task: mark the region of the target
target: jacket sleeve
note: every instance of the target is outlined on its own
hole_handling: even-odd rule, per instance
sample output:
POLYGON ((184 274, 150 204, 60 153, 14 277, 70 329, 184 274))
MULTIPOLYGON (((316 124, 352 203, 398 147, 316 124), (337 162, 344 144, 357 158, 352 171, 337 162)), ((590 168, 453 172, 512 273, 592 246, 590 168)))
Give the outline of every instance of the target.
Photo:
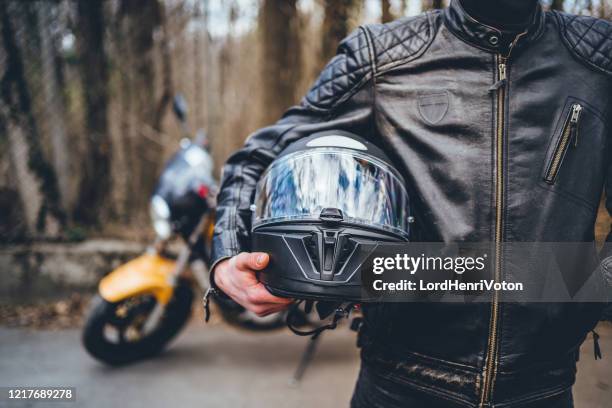
POLYGON ((223 169, 221 187, 217 198, 216 219, 211 258, 212 268, 221 260, 235 255, 242 251, 250 251, 251 212, 250 206, 254 197, 255 187, 262 173, 284 148, 294 141, 318 131, 331 130, 346 130, 371 139, 374 134, 372 70, 368 33, 361 27, 344 40, 338 47, 338 53, 323 70, 319 77, 300 104, 289 109, 276 124, 259 130, 249 136, 244 146, 229 157, 223 169))
MULTIPOLYGON (((609 292, 612 293, 612 225, 610 225, 610 229, 600 255, 602 262, 603 271, 605 279, 610 289, 609 292)), ((606 199, 605 204, 608 214, 612 216, 612 160, 610 160, 606 177, 606 182, 605 193, 606 199)), ((610 152, 612 155, 612 147, 610 147, 610 152)))

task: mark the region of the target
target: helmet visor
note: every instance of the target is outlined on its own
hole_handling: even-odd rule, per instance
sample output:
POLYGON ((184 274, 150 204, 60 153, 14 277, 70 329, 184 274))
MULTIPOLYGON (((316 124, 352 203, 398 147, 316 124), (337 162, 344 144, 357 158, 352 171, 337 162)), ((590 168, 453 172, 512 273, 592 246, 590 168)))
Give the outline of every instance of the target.
POLYGON ((408 235, 408 195, 400 177, 393 169, 383 162, 371 156, 354 151, 335 148, 322 148, 287 155, 276 160, 264 173, 257 186, 255 201, 254 225, 290 220, 318 220, 322 209, 327 208, 336 208, 342 210, 345 221, 385 229, 406 236, 408 235))

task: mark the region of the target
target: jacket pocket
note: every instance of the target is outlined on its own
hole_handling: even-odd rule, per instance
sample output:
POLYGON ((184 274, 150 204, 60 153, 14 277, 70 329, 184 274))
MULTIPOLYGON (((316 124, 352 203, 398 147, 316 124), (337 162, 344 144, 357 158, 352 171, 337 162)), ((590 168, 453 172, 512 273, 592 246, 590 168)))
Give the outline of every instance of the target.
POLYGON ((572 145, 575 149, 578 145, 579 127, 581 115, 584 108, 580 103, 575 102, 571 104, 570 109, 566 116, 564 123, 561 129, 561 133, 557 140, 553 153, 549 159, 544 176, 544 181, 550 184, 554 184, 559 172, 559 170, 567 153, 572 145))
POLYGON ((548 189, 585 203, 590 208, 596 208, 602 193, 606 161, 606 146, 604 134, 604 122, 598 110, 586 102, 570 96, 564 104, 548 148, 541 177, 543 184, 548 189))

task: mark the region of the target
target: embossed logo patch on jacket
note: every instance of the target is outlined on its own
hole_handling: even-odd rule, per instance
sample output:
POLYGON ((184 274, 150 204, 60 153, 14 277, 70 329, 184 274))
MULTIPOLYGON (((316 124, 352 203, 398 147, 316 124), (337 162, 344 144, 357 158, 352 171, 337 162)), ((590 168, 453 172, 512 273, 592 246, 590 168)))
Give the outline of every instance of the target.
POLYGON ((421 117, 428 123, 433 125, 439 123, 447 113, 449 105, 449 97, 447 92, 439 92, 435 93, 418 95, 418 107, 421 117))

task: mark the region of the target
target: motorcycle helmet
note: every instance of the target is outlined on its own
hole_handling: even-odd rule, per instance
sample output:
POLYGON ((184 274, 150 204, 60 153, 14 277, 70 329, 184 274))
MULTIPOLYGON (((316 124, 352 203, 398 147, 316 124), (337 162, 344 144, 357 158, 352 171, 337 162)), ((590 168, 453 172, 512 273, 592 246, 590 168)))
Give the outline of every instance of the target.
POLYGON ((274 295, 310 301, 359 302, 367 301, 362 290, 360 268, 379 243, 400 242, 408 241, 410 220, 409 197, 402 177, 382 150, 359 136, 343 131, 325 131, 303 138, 287 147, 265 171, 257 185, 253 204, 252 237, 253 250, 270 253, 270 263, 260 274, 259 278, 274 295))

